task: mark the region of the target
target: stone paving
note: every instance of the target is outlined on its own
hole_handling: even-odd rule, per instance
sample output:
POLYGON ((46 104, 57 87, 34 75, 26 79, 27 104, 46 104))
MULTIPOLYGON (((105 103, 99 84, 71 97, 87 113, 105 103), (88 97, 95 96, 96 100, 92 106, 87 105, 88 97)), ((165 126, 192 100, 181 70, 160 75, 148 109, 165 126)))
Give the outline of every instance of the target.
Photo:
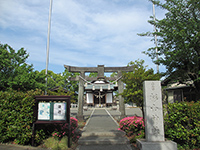
POLYGON ((130 145, 129 140, 125 137, 125 133, 121 131, 118 130, 118 123, 115 121, 107 110, 103 108, 99 108, 101 109, 94 109, 84 129, 81 137, 78 142, 79 146, 78 145, 77 150, 94 150, 92 149, 99 150, 108 150, 112 149, 119 150, 132 150, 131 146, 130 145))
MULTIPOLYGON (((136 107, 129 107, 131 108, 126 108, 125 110, 126 112, 126 116, 132 116, 136 115, 138 116, 142 116, 142 112, 140 108, 136 107)), ((116 117, 120 116, 120 113, 118 109, 116 110, 114 110, 110 107, 106 108, 105 109, 114 117, 116 117)), ((88 110, 87 111, 83 111, 83 116, 86 118, 88 118, 91 114, 94 108, 88 107, 88 110)), ((71 108, 71 116, 76 117, 78 109, 76 108, 71 108)))

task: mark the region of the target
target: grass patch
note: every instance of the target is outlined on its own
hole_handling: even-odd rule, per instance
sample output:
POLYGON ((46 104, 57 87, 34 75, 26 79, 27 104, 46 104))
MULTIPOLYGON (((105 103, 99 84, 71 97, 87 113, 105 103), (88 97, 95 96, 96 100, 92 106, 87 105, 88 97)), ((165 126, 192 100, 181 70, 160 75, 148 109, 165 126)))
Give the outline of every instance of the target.
MULTIPOLYGON (((68 148, 68 138, 69 137, 65 136, 61 138, 55 136, 51 136, 53 137, 50 137, 43 141, 43 145, 42 145, 39 147, 46 148, 54 150, 75 150, 78 145, 77 143, 78 139, 75 141, 74 142, 71 137, 71 140, 70 138, 71 148, 68 148)), ((76 137, 80 137, 81 133, 81 131, 84 127, 86 123, 87 120, 83 120, 85 121, 78 122, 78 126, 75 132, 74 133, 76 137)))
POLYGON ((50 148, 54 150, 67 150, 68 148, 68 137, 66 136, 64 137, 60 140, 58 138, 52 137, 47 138, 49 139, 44 140, 44 142, 43 147, 46 148, 50 148))
POLYGON ((68 138, 69 137, 65 136, 61 139, 53 137, 49 137, 48 139, 44 140, 44 144, 41 146, 39 147, 46 148, 54 150, 75 150, 78 145, 77 143, 72 142, 72 139, 70 139, 71 146, 69 149, 68 144, 68 138))

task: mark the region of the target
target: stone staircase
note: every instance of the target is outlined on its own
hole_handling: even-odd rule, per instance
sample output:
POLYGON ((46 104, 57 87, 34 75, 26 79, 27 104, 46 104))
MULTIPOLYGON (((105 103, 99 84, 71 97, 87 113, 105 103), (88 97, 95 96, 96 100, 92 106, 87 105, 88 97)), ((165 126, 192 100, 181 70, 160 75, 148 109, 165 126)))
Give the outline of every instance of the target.
POLYGON ((79 145, 118 145, 129 144, 129 140, 125 137, 125 133, 121 131, 113 131, 111 132, 83 132, 81 137, 78 142, 79 145))
POLYGON ((129 140, 126 137, 124 132, 117 130, 118 129, 118 125, 111 116, 104 108, 100 109, 97 109, 95 108, 82 132, 82 134, 78 142, 78 148, 77 146, 76 150, 132 150, 130 146, 129 140))

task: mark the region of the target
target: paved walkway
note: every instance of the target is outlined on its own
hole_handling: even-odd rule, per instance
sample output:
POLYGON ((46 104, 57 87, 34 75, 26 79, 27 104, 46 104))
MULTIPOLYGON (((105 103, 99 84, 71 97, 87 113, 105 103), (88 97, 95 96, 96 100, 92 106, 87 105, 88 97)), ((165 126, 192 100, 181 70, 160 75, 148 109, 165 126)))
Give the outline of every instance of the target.
POLYGON ((93 109, 93 111, 86 125, 83 130, 82 136, 79 140, 78 142, 79 146, 78 145, 77 150, 132 150, 128 140, 124 135, 125 135, 122 131, 118 131, 118 123, 116 122, 115 121, 107 110, 103 108, 100 109, 93 109))
MULTIPOLYGON (((126 114, 126 116, 132 116, 136 115, 138 116, 142 116, 142 112, 140 108, 136 107, 132 107, 134 108, 125 108, 126 114)), ((111 107, 109 108, 100 108, 102 109, 106 109, 114 118, 118 119, 120 117, 120 113, 119 109, 115 110, 114 111, 111 107)), ((83 115, 86 120, 91 114, 94 108, 88 107, 88 110, 87 111, 83 111, 83 115)), ((71 108, 70 111, 71 111, 71 115, 72 117, 76 117, 77 116, 78 108, 71 108)))

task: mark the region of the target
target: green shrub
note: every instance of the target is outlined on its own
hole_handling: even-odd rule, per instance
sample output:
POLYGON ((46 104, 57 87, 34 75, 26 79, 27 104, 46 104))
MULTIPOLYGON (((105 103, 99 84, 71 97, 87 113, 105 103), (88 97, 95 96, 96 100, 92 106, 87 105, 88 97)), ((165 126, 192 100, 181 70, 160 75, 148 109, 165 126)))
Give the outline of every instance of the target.
MULTIPOLYGON (((68 132, 67 127, 68 129, 68 125, 67 123, 65 124, 53 124, 53 128, 51 129, 55 130, 52 132, 52 136, 44 140, 44 144, 42 145, 46 148, 49 148, 57 150, 57 149, 62 150, 63 148, 63 150, 68 148, 68 132)), ((70 120, 71 132, 71 136, 70 140, 71 146, 78 140, 79 136, 79 133, 75 131, 78 127, 78 120, 75 118, 71 117, 70 120)))
POLYGON ((119 124, 120 128, 117 130, 121 130, 126 132, 126 134, 130 140, 131 143, 136 142, 136 139, 139 138, 144 138, 144 122, 142 117, 133 116, 131 117, 127 117, 122 119, 119 124))
MULTIPOLYGON (((55 124, 55 130, 52 135, 54 137, 58 137, 60 139, 67 135, 68 135, 68 129, 67 131, 68 127, 68 124, 67 123, 65 124, 55 124)), ((76 132, 76 130, 78 127, 78 120, 76 118, 72 117, 70 117, 71 134, 71 135, 73 143, 74 142, 75 142, 79 139, 79 135, 77 134, 80 134, 76 132)))
POLYGON ((197 103, 191 102, 180 102, 182 103, 178 103, 168 104, 168 113, 165 117, 165 134, 166 138, 170 139, 176 142, 177 142, 179 148, 190 149, 199 148, 200 146, 200 102, 195 102, 197 103))
MULTIPOLYGON (((30 143, 32 135, 33 112, 34 98, 35 95, 41 95, 43 91, 39 90, 34 91, 32 90, 25 93, 18 91, 17 91, 12 90, 4 92, 0 91, 0 142, 13 142, 17 144, 26 144, 30 143)), ((40 132, 42 131, 40 131, 36 133, 37 140, 40 140, 42 135, 43 136, 45 135, 40 132)))

